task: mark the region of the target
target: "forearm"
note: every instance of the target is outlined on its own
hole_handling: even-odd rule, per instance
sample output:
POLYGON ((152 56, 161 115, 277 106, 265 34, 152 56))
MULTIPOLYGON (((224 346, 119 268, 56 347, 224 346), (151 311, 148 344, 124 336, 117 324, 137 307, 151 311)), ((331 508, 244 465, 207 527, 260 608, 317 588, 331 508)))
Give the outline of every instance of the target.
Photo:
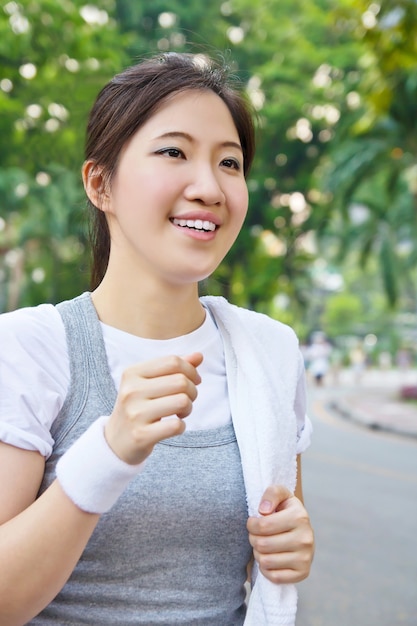
POLYGON ((47 606, 62 588, 74 569, 99 519, 98 515, 86 513, 73 504, 55 481, 45 493, 20 514, 7 522, 0 527, 0 623, 9 626, 21 626, 47 606))

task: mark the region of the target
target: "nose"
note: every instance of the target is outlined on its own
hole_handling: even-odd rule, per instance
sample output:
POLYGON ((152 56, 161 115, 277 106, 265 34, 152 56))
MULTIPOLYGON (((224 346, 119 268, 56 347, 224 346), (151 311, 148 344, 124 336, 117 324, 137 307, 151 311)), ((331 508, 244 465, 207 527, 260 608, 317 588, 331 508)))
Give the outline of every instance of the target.
POLYGON ((193 173, 192 180, 186 187, 184 194, 187 200, 196 201, 207 206, 222 205, 225 201, 225 196, 215 171, 213 169, 209 164, 195 166, 193 173))

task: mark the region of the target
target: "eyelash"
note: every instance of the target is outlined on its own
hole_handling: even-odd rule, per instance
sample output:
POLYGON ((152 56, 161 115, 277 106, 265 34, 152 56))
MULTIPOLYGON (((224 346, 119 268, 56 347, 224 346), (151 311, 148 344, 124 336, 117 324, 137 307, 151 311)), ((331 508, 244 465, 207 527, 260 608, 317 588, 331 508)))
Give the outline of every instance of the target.
POLYGON ((170 156, 170 157, 174 158, 174 155, 171 153, 175 153, 175 158, 181 157, 180 156, 185 159, 185 156, 183 152, 179 149, 174 147, 170 147, 168 148, 164 148, 160 150, 157 151, 157 154, 166 155, 170 156))
MULTIPOLYGON (((185 155, 181 149, 173 147, 168 148, 164 148, 157 151, 157 154, 166 155, 172 158, 178 158, 180 157, 186 159, 185 155)), ((231 158, 226 158, 221 161, 221 164, 226 166, 229 169, 233 169, 237 171, 241 171, 241 165, 239 161, 235 159, 231 158)))
POLYGON ((228 159, 225 159, 220 163, 224 164, 229 163, 232 165, 231 169, 236 169, 234 170, 239 171, 241 170, 241 166, 240 162, 236 160, 231 158, 226 158, 228 159))

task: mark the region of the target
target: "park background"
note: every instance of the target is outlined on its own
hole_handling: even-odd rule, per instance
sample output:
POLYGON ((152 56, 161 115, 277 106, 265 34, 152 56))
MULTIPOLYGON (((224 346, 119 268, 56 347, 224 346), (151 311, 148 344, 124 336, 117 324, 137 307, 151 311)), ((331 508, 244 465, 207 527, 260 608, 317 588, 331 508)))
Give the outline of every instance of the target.
POLYGON ((169 0, 102 0, 91 4, 78 0, 14 0, 2 4, 0 19, 0 312, 47 301, 55 303, 89 289, 86 208, 80 179, 86 119, 96 93, 116 72, 154 52, 185 51, 223 58, 241 82, 257 113, 258 152, 249 178, 250 208, 246 224, 232 252, 203 288, 226 297, 233 302, 259 310, 292 325, 305 345, 318 330, 325 333, 343 364, 359 340, 370 365, 395 360, 400 352, 415 362, 417 294, 417 3, 413 0, 370 2, 359 0, 169 0))
POLYGON ((215 275, 202 288, 292 324, 305 347, 322 331, 332 347, 332 367, 321 386, 308 377, 309 414, 314 426, 313 446, 303 454, 303 482, 307 507, 315 529, 317 547, 311 575, 300 585, 299 626, 410 626, 416 624, 417 424, 417 403, 398 394, 407 383, 415 395, 417 378, 417 1, 309 0, 102 0, 90 3, 78 0, 11 0, 0 7, 0 311, 70 298, 89 288, 86 205, 80 177, 86 119, 97 92, 114 74, 151 53, 179 50, 223 58, 246 91, 257 113, 258 153, 249 177, 250 207, 247 222, 235 246, 215 275), (355 368, 350 359, 359 347, 368 367, 355 368))

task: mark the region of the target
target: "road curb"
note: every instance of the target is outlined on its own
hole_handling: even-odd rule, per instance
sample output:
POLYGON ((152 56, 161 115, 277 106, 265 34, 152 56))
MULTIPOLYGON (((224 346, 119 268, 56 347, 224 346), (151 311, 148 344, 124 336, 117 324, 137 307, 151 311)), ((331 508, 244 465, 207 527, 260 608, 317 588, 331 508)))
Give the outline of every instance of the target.
POLYGON ((335 399, 328 401, 327 407, 342 417, 371 430, 387 432, 407 437, 417 438, 417 415, 416 418, 416 429, 406 429, 399 427, 392 423, 391 424, 383 423, 369 416, 369 413, 356 409, 352 409, 346 402, 335 399))

